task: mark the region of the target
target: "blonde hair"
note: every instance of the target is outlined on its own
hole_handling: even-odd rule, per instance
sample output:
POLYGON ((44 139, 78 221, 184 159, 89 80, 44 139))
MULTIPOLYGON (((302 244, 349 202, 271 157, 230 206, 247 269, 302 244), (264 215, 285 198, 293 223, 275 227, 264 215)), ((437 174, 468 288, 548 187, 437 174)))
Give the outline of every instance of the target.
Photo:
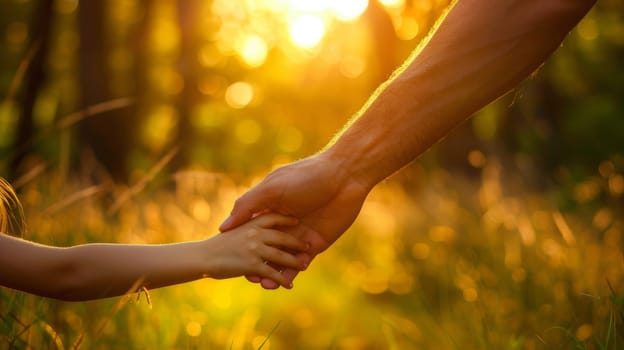
POLYGON ((4 179, 0 177, 0 232, 17 236, 21 236, 25 230, 25 218, 22 206, 15 192, 10 184, 4 179))

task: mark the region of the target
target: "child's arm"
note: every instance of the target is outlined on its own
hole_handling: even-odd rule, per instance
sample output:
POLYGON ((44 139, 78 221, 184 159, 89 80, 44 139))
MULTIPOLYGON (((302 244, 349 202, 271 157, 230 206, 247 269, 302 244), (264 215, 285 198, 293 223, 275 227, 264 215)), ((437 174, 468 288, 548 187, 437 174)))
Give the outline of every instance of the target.
POLYGON ((295 251, 305 251, 308 245, 294 237, 271 228, 278 226, 290 226, 296 224, 296 219, 275 214, 267 214, 229 232, 205 240, 161 245, 92 244, 61 248, 42 245, 0 234, 0 284, 15 289, 43 296, 72 301, 95 299, 120 295, 130 292, 132 287, 156 288, 191 281, 205 277, 226 278, 254 274, 278 280, 284 287, 290 287, 282 275, 271 267, 266 262, 301 270, 305 268, 305 263, 279 248, 295 251))

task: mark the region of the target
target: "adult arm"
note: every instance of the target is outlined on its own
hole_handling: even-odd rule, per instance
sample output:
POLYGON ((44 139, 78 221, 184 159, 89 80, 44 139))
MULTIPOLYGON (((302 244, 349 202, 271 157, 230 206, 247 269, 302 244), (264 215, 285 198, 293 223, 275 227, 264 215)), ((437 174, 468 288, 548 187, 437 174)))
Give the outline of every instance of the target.
POLYGON ((423 43, 389 81, 383 85, 356 117, 344 129, 326 149, 328 156, 341 163, 346 176, 354 177, 368 187, 373 186, 414 159, 472 114, 510 90, 538 68, 561 43, 567 34, 590 9, 596 0, 459 0, 450 11, 430 40, 423 43))
MULTIPOLYGON (((303 237, 312 243, 311 255, 319 253, 330 246, 354 221, 367 194, 375 185, 413 160, 476 111, 507 92, 537 69, 560 44, 567 34, 594 4, 595 0, 458 0, 434 32, 395 73, 392 78, 378 89, 361 110, 321 153, 278 169, 237 200, 230 216, 221 226, 222 230, 230 229, 247 221, 256 213, 271 210, 295 216, 301 220, 300 230, 293 233, 303 237)), ((264 279, 263 285, 272 289, 275 285, 264 279)), ((286 270, 290 278, 294 278, 294 272, 286 270)))

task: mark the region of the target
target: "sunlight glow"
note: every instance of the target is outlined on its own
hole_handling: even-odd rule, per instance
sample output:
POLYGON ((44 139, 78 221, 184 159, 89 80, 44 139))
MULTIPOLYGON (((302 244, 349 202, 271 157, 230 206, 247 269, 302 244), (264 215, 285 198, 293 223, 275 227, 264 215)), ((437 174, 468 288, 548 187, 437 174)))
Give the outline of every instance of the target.
POLYGON ((312 48, 318 45, 324 36, 326 31, 325 24, 321 18, 315 15, 305 14, 296 17, 290 24, 290 38, 294 44, 302 48, 312 48))
POLYGON ((343 0, 341 1, 334 1, 332 4, 332 8, 334 16, 338 19, 344 21, 351 21, 357 19, 361 15, 362 15, 368 6, 368 0, 343 0))

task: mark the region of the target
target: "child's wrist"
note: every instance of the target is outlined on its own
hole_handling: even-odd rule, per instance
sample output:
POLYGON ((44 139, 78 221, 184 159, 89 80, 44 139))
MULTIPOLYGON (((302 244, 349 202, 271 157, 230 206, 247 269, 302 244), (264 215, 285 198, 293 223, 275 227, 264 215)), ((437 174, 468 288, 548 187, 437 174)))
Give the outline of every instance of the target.
POLYGON ((195 259, 197 268, 202 278, 214 278, 217 274, 215 260, 216 262, 216 256, 214 251, 214 245, 209 238, 198 242, 194 251, 197 258, 195 259))

